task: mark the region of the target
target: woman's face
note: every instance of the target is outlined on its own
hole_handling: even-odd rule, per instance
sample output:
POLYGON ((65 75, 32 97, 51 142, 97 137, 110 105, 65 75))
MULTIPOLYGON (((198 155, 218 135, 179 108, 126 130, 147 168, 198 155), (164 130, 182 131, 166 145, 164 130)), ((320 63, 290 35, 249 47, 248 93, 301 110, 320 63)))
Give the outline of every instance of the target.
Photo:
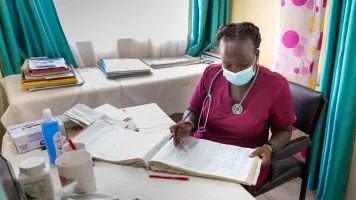
POLYGON ((250 67, 255 64, 256 56, 256 52, 252 40, 248 39, 244 40, 235 39, 237 40, 227 40, 222 39, 219 46, 220 50, 220 54, 222 61, 222 66, 226 69, 230 71, 235 73, 241 71, 250 67))

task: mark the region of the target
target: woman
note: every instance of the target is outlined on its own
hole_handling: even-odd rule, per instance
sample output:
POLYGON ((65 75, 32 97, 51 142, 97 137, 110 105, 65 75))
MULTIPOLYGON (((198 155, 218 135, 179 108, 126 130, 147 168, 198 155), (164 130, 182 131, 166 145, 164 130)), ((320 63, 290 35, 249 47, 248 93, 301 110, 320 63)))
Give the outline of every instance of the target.
POLYGON ((185 112, 183 117, 184 121, 178 123, 171 127, 171 131, 174 137, 174 141, 177 146, 182 145, 184 137, 192 135, 197 138, 201 138, 221 143, 256 149, 249 157, 259 156, 262 160, 262 167, 257 184, 252 190, 258 189, 267 179, 270 169, 271 156, 274 151, 285 146, 290 140, 292 132, 292 125, 295 121, 295 116, 292 98, 289 86, 287 80, 279 74, 271 71, 265 67, 259 66, 258 61, 261 38, 258 27, 251 23, 247 22, 241 23, 231 23, 220 27, 216 36, 219 46, 222 63, 207 67, 191 98, 189 107, 185 112), (198 123, 201 112, 201 122, 198 129, 198 123), (269 138, 269 128, 273 135, 269 138), (210 97, 209 99, 209 89, 211 85, 210 97), (209 100, 211 102, 209 110, 209 100))

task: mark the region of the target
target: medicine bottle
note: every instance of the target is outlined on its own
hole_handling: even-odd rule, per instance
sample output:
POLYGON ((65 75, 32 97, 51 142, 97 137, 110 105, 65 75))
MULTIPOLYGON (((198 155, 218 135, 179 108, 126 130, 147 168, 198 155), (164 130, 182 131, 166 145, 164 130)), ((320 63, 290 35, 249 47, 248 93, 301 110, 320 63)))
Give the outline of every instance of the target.
POLYGON ((20 171, 19 178, 18 178, 21 188, 26 195, 27 199, 34 199, 45 200, 54 199, 54 191, 53 182, 50 173, 50 169, 49 165, 45 163, 44 158, 40 157, 32 157, 34 158, 29 158, 23 161, 19 165, 20 171))

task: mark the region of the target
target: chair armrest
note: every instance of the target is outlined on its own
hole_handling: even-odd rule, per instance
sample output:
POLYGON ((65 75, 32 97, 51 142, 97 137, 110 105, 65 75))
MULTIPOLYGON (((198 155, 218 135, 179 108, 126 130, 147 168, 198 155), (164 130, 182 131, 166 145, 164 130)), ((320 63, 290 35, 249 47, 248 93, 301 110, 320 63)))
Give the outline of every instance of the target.
POLYGON ((272 158, 272 162, 275 161, 276 161, 290 157, 298 153, 303 151, 306 148, 312 146, 312 143, 310 138, 306 136, 302 136, 302 137, 295 139, 291 141, 284 147, 280 149, 276 150, 276 151, 272 158))

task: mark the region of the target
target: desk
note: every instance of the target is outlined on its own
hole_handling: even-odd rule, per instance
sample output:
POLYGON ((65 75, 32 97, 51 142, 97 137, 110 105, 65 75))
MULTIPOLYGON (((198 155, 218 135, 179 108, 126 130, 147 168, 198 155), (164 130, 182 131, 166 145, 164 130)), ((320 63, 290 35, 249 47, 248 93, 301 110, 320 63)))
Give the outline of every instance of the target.
POLYGON ((9 105, 5 112, 1 118, 2 123, 6 127, 13 125, 27 122, 37 120, 42 118, 42 109, 50 108, 54 116, 62 114, 74 106, 79 103, 85 104, 93 108, 97 107, 103 104, 108 103, 118 108, 122 108, 129 107, 151 103, 156 103, 168 114, 179 112, 183 112, 188 106, 189 100, 204 70, 208 66, 205 64, 199 64, 195 65, 184 66, 161 69, 152 69, 152 75, 126 78, 112 80, 108 80, 100 70, 96 68, 89 68, 77 69, 85 81, 84 85, 80 86, 32 92, 22 91, 20 84, 21 75, 14 75, 4 78, 4 87, 7 97, 9 105))
MULTIPOLYGON (((156 172, 149 171, 139 168, 118 165, 96 161, 94 166, 98 190, 99 192, 103 192, 118 196, 122 200, 131 200, 135 198, 142 200, 198 200, 228 199, 255 200, 243 187, 238 184, 216 180, 195 177, 191 177, 189 181, 183 181, 156 179, 149 179, 148 175, 156 172)), ((150 104, 124 109, 132 116, 135 123, 141 131, 147 134, 154 132, 165 132, 173 122, 156 104, 150 104), (145 123, 149 117, 150 123, 145 123)), ((3 139, 2 154, 12 163, 15 174, 19 173, 18 165, 21 160, 33 156, 41 156, 48 160, 47 152, 37 149, 24 154, 17 155, 16 151, 7 132, 3 139)), ((58 176, 56 168, 52 168, 52 173, 58 176)), ((56 182, 57 189, 60 185, 58 178, 56 182)))

